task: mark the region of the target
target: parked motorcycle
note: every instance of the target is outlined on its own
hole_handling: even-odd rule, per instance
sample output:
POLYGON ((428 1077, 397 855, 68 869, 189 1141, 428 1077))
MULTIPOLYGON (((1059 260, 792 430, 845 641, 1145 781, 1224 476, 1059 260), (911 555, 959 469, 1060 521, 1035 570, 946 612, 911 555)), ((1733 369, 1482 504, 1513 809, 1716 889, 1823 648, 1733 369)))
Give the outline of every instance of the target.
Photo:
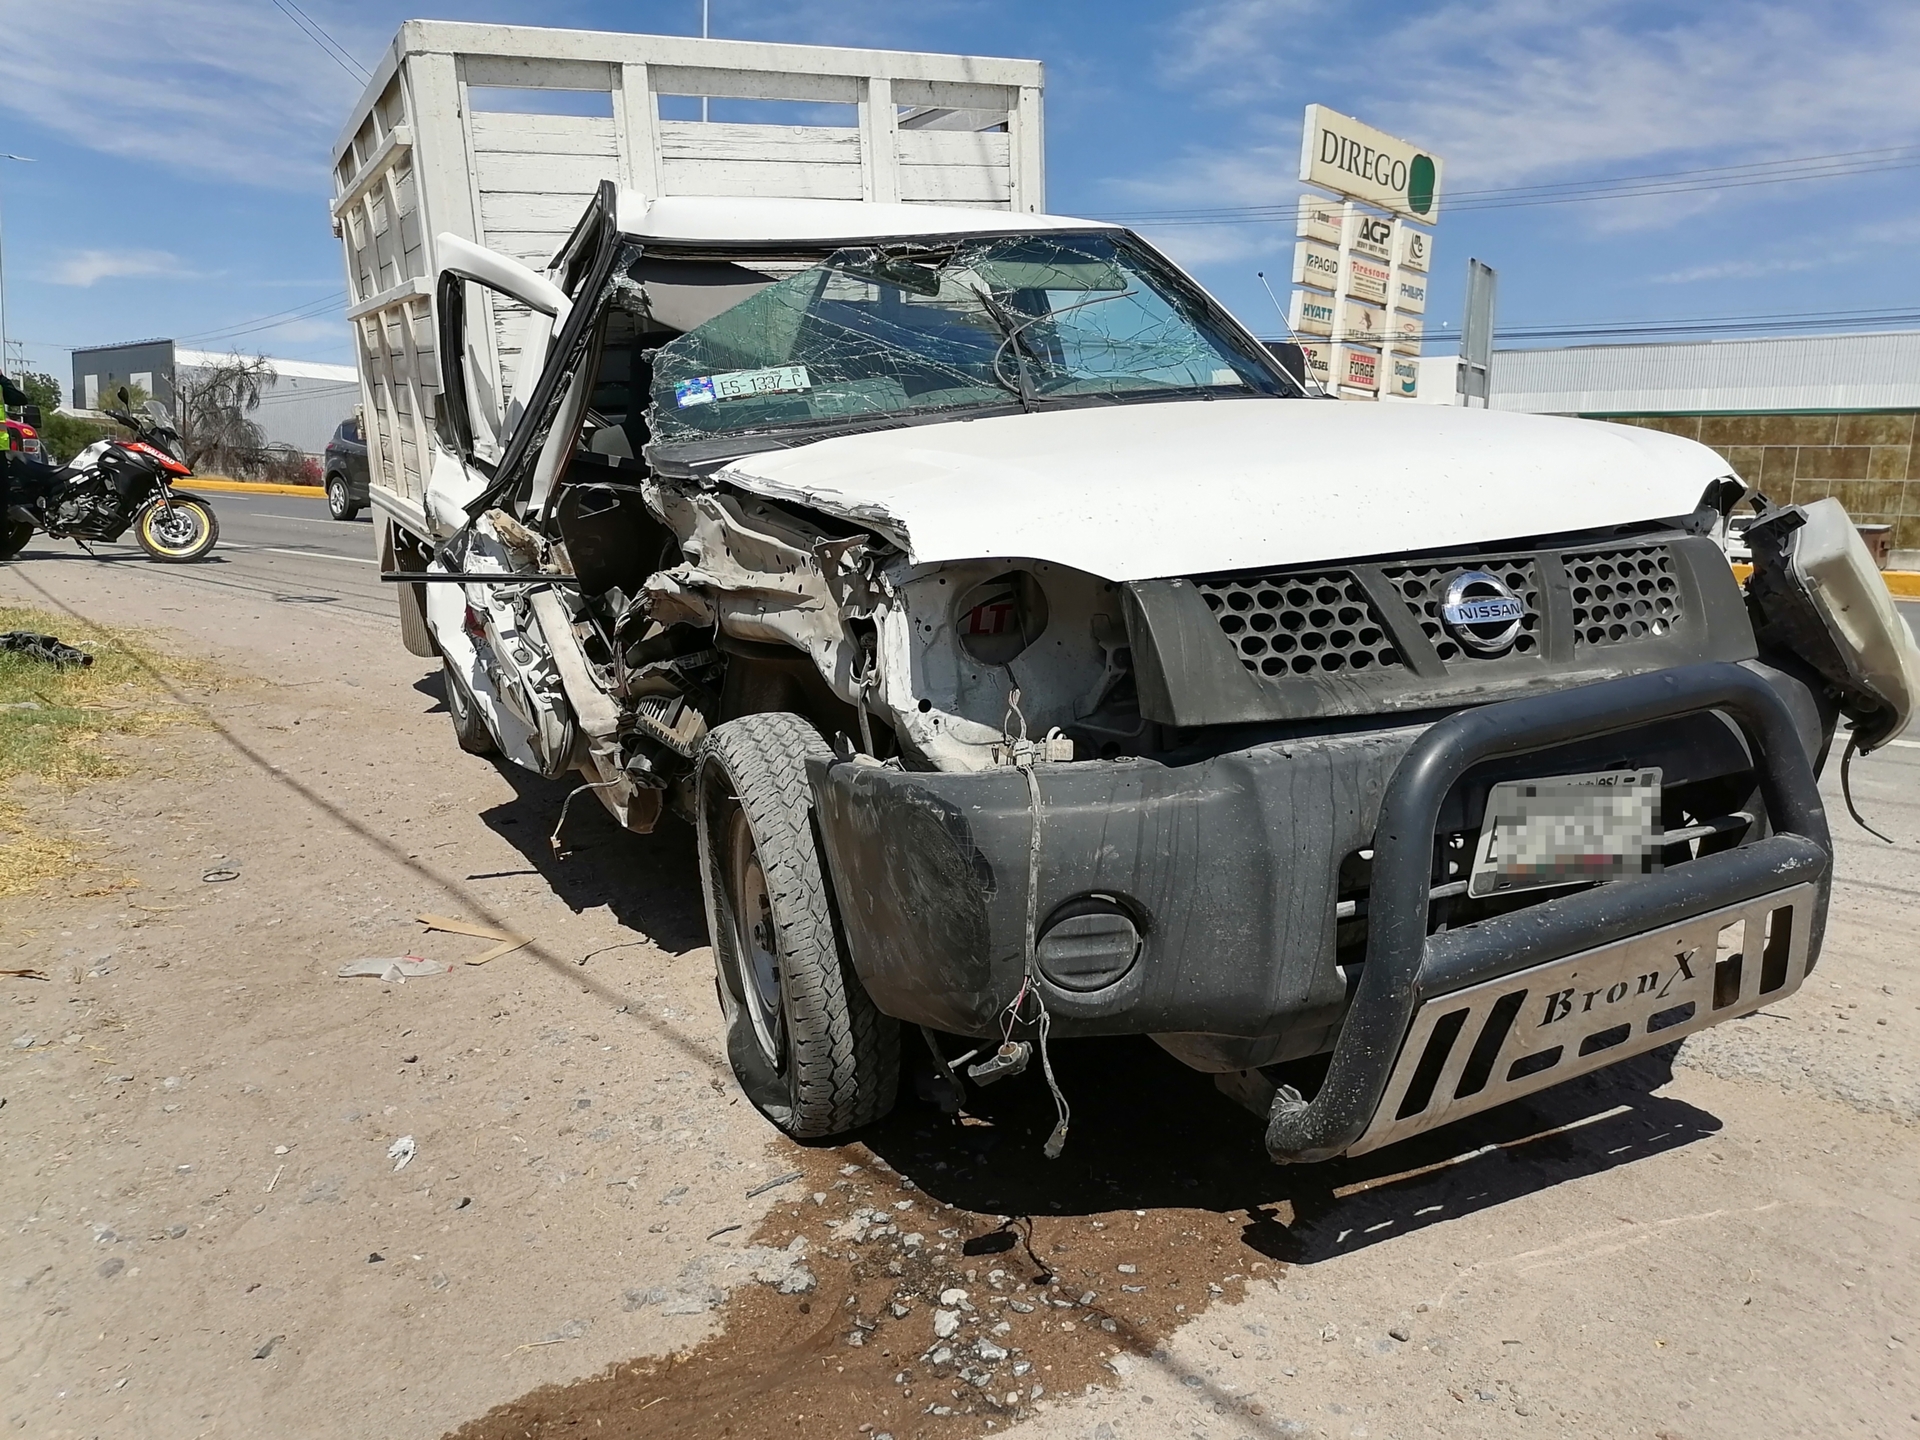
POLYGON ((69 464, 56 468, 13 460, 7 495, 8 507, 0 528, 0 561, 18 552, 36 530, 84 544, 90 540, 114 542, 131 527, 141 548, 155 561, 177 563, 200 560, 214 548, 220 530, 213 509, 206 499, 172 488, 175 480, 192 474, 166 407, 149 400, 144 418, 134 415, 126 387, 117 392, 123 408, 104 412, 134 433, 134 438, 107 437, 83 449, 69 464))

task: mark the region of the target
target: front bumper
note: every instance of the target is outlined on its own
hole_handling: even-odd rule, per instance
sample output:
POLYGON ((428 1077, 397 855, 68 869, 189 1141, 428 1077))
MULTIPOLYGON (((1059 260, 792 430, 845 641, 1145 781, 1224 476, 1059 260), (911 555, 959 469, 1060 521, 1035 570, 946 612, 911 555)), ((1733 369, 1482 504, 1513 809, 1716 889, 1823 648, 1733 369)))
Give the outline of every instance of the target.
MULTIPOLYGON (((1713 662, 1462 710, 1435 724, 1267 743, 1178 767, 1140 760, 1037 767, 1042 798, 1038 927, 1090 900, 1125 910, 1141 934, 1136 960, 1112 982, 1092 989, 1039 983, 1057 1035, 1150 1034, 1199 1067, 1227 1071, 1335 1049, 1330 1076, 1313 1103, 1276 1120, 1276 1142, 1289 1158, 1320 1158, 1348 1148, 1373 1116, 1419 1001, 1802 882, 1818 889, 1807 964, 1817 952, 1831 847, 1809 760, 1823 743, 1817 709, 1801 682, 1760 666, 1713 662), (1740 848, 1428 937, 1436 834, 1476 827, 1486 787, 1501 778, 1661 764, 1669 784, 1753 769, 1774 834, 1740 848), (1342 858, 1374 849, 1365 963, 1336 965, 1336 895, 1342 858)), ((1032 807, 1020 772, 910 773, 870 764, 811 761, 809 775, 853 966, 880 1010, 957 1035, 990 1036, 1023 980, 1032 807)))

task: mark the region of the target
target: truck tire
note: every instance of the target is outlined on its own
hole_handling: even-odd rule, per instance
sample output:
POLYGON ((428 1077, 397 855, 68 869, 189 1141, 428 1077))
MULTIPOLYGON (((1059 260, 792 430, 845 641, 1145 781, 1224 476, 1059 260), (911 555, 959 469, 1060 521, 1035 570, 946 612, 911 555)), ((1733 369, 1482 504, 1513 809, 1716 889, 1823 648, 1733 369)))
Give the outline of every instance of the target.
POLYGON ((498 747, 465 682, 450 661, 443 656, 443 680, 446 703, 460 749, 475 755, 492 755, 498 747))
POLYGON ((893 1107, 900 1073, 898 1024, 874 1007, 846 956, 817 840, 805 761, 831 753, 816 729, 799 715, 770 713, 742 717, 715 728, 701 749, 696 804, 702 884, 731 1065, 746 1095, 776 1125, 797 1140, 841 1135, 879 1120, 893 1107))
POLYGON ((18 522, 0 522, 0 561, 8 560, 25 548, 34 533, 34 526, 26 521, 18 522))

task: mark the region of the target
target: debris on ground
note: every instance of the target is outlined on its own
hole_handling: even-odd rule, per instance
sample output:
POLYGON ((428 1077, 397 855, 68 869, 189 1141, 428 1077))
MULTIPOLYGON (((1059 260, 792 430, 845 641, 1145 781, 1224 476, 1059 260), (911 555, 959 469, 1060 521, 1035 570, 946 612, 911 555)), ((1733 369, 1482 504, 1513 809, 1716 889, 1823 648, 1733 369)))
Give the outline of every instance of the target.
POLYGON ((57 668, 64 668, 69 665, 90 666, 94 663, 92 655, 62 642, 53 636, 25 631, 9 631, 0 634, 0 651, 20 654, 52 664, 57 668))
POLYGON ((394 1171, 397 1172, 405 1167, 415 1157, 416 1147, 414 1137, 410 1135, 403 1135, 394 1142, 387 1152, 387 1158, 395 1160, 394 1171))
POLYGON ((446 962, 411 955, 407 956, 363 959, 342 967, 337 973, 338 978, 371 977, 394 983, 404 983, 405 979, 448 974, 455 968, 446 962))
POLYGON ((492 940, 498 943, 486 951, 466 959, 468 965, 482 965, 531 943, 531 938, 518 936, 497 928, 457 918, 421 913, 415 918, 431 932, 436 931, 492 940))

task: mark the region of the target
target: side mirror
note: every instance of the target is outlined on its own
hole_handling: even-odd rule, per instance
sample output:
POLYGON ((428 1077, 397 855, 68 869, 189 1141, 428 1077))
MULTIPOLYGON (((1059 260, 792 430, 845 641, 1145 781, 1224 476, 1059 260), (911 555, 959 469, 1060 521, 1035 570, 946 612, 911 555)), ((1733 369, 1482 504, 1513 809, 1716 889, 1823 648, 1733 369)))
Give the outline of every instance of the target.
POLYGON ((127 387, 124 385, 118 388, 117 395, 121 403, 123 409, 130 409, 130 393, 127 387))
POLYGON ((25 424, 37 430, 42 427, 42 410, 40 406, 29 404, 21 408, 21 418, 25 424))

